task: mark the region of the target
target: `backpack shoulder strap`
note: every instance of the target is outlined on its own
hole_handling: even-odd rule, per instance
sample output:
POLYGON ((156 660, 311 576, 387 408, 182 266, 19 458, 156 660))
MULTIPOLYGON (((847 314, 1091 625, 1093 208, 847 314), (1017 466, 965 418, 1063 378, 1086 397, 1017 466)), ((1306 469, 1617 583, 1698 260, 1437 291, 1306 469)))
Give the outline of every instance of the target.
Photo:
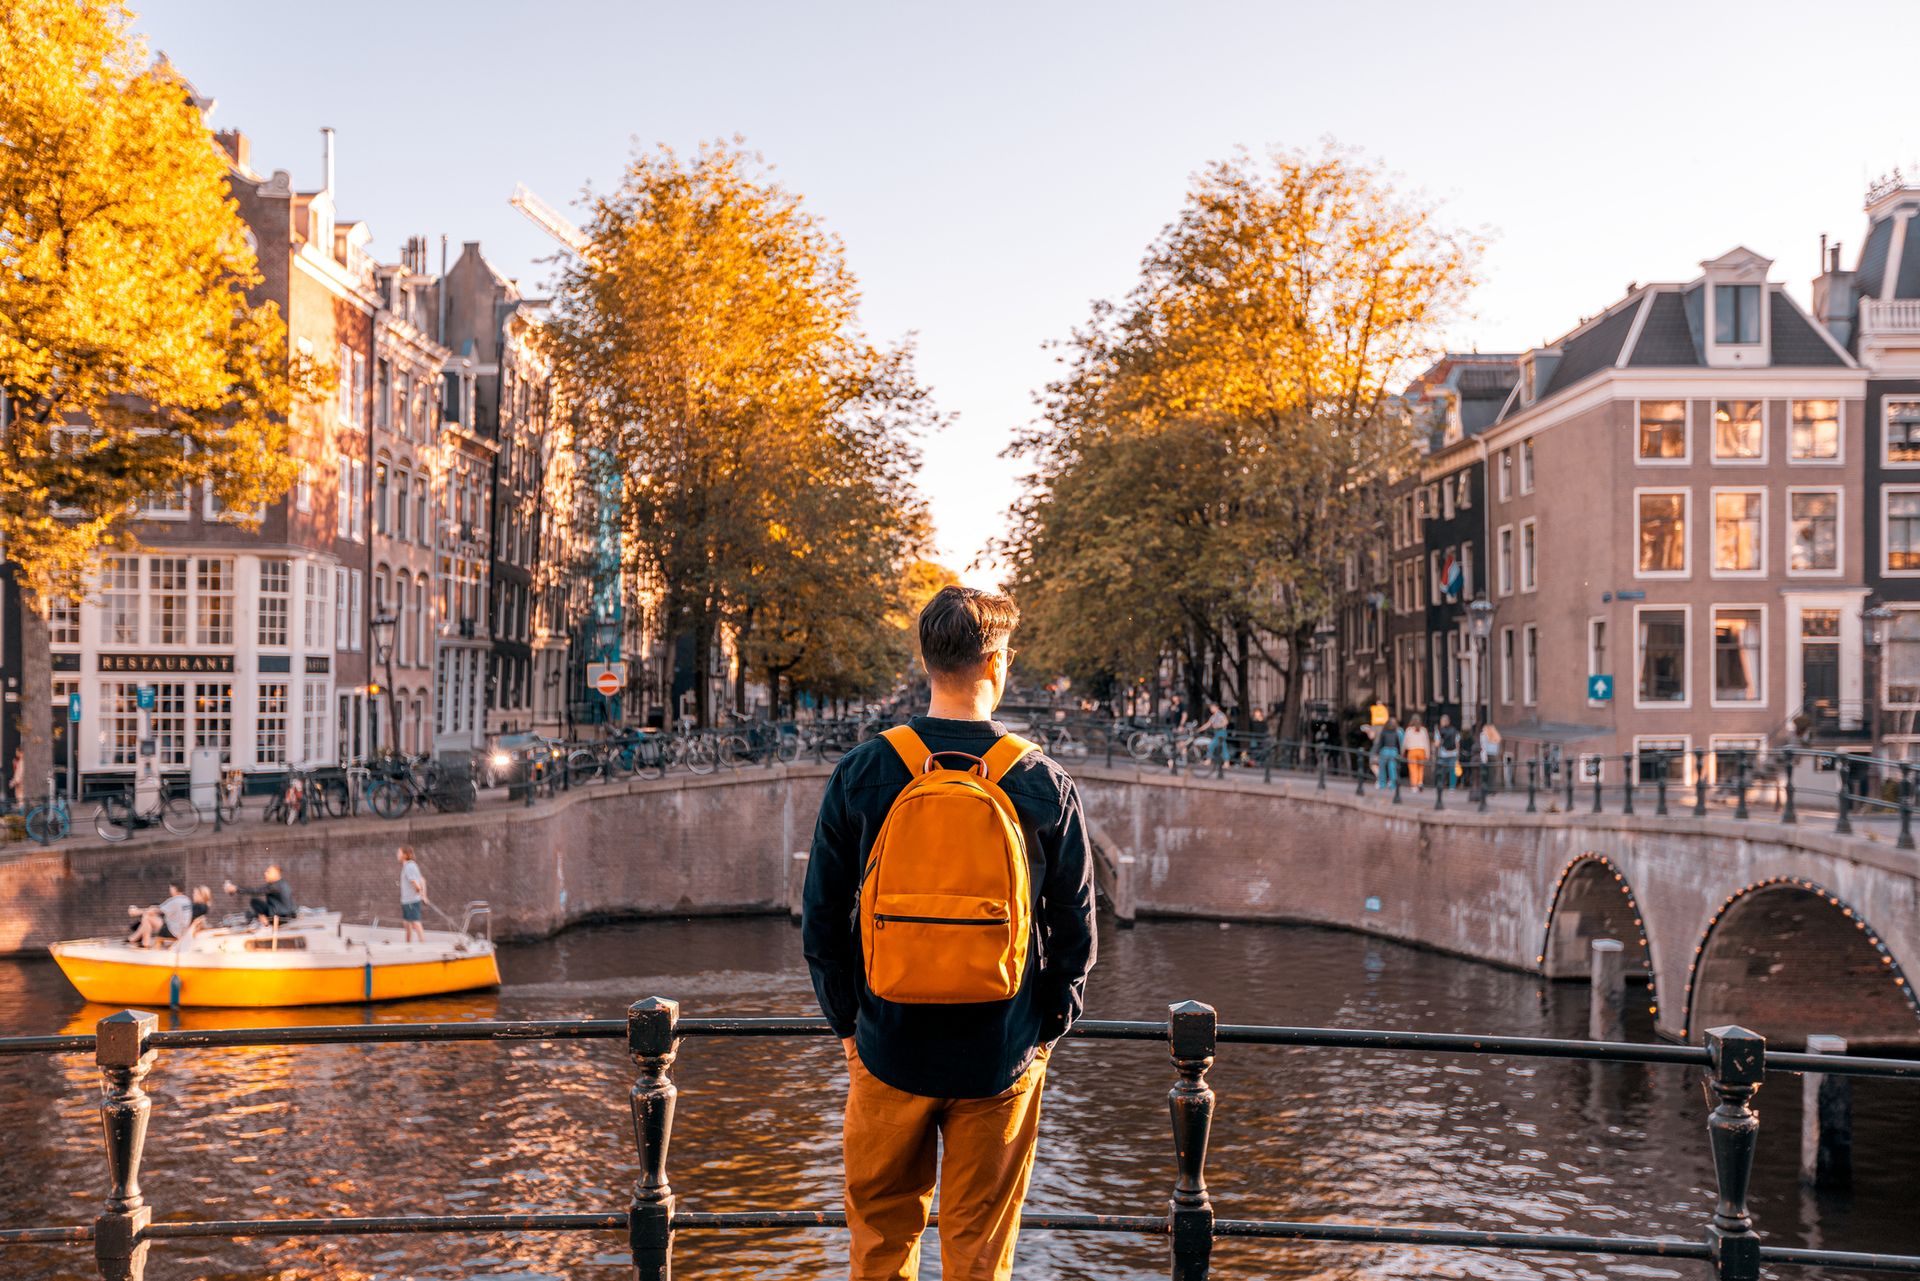
POLYGON ((924 742, 909 725, 898 725, 883 731, 882 735, 893 747, 914 778, 923 773, 931 754, 924 742))
POLYGON ((1035 744, 1014 734, 1007 734, 995 743, 983 759, 985 763, 989 780, 997 784, 1023 758, 1030 752, 1038 750, 1035 744))

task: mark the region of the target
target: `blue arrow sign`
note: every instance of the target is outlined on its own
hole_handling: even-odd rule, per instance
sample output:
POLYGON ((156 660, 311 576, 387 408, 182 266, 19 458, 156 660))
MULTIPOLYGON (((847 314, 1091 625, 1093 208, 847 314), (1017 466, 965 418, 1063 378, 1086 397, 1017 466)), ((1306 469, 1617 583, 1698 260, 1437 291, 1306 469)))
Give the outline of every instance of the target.
POLYGON ((1592 674, 1587 677, 1587 696, 1590 701, 1611 701, 1613 694, 1613 683, 1610 675, 1600 674, 1592 674))
POLYGON ((82 700, 81 695, 78 691, 69 693, 67 713, 70 723, 79 723, 82 718, 82 700))
POLYGON ((154 686, 142 686, 137 689, 137 709, 149 711, 154 710, 156 706, 156 691, 154 686))

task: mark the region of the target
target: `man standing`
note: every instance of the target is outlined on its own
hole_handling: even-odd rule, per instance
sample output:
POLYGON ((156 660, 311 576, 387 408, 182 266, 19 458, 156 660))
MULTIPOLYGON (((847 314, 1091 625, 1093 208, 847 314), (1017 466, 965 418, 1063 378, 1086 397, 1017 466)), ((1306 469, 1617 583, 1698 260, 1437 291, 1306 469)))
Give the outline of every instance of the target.
POLYGON ((1440 784, 1450 790, 1455 787, 1460 751, 1460 733, 1453 725, 1449 714, 1442 713, 1434 737, 1434 741, 1440 784))
POLYGON ((400 890, 401 912, 407 942, 419 941, 424 943, 424 927, 422 923, 422 908, 426 898, 426 881, 414 857, 414 849, 409 845, 402 845, 397 849, 397 859, 400 864, 400 890))
MULTIPOLYGON (((1017 609, 1003 594, 948 586, 925 607, 918 620, 921 660, 932 682, 929 713, 847 754, 828 783, 813 842, 804 897, 803 942, 817 997, 847 1056, 850 1084, 843 1136, 853 1281, 917 1277, 920 1242, 940 1182, 942 1273, 949 1278, 1010 1279, 1019 1218, 1032 1167, 1044 1075, 1050 1050, 1079 1017, 1095 952, 1092 867, 1076 789, 1064 771, 990 718, 1006 686, 1017 609), (1024 861, 1029 902, 990 906, 988 918, 971 922, 933 915, 875 916, 861 900, 882 827, 901 792, 935 769, 958 771, 1004 793, 1018 824, 1008 835, 1024 861), (951 1003, 939 994, 896 1003, 874 993, 905 974, 914 983, 947 972, 942 947, 967 948, 982 931, 948 929, 942 942, 942 926, 1008 923, 1031 921, 1021 954, 1005 969, 1020 976, 1009 998, 951 1003), (863 931, 891 923, 887 977, 876 963, 882 944, 863 947, 863 931)), ((885 848, 887 875, 910 879, 978 854, 931 840, 922 849, 895 846, 891 835, 885 848)))

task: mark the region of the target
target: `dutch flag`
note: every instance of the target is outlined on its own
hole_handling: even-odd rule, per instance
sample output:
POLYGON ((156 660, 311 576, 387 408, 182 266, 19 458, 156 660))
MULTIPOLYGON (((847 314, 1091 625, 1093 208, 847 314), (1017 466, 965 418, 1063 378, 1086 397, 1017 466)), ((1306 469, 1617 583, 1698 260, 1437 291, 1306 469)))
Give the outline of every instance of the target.
POLYGON ((1442 584, 1445 595, 1449 598, 1457 597, 1463 589, 1463 576, 1461 566, 1454 553, 1450 548, 1445 555, 1442 568, 1442 584))

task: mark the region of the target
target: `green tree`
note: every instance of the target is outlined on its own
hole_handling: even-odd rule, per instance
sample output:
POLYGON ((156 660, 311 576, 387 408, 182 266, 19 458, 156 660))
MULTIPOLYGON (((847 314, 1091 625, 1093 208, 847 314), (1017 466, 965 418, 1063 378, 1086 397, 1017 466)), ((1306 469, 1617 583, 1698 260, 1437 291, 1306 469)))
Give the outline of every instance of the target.
POLYGON ((1294 733, 1301 701, 1294 663, 1338 598, 1342 558, 1370 547, 1383 512, 1384 484, 1411 456, 1414 432, 1391 390, 1429 356, 1470 290, 1479 239, 1438 224, 1433 206, 1400 194, 1379 167, 1331 144, 1314 154, 1276 150, 1262 159, 1244 153, 1201 171, 1180 214, 1149 247, 1137 286, 1119 304, 1103 304, 1066 345, 1064 374, 1046 390, 1041 424, 1017 438, 1013 452, 1032 464, 1032 483, 1001 553, 1015 570, 1015 588, 1046 652, 1072 674, 1137 677, 1174 658, 1192 703, 1223 696, 1248 714, 1253 663, 1262 659, 1288 674, 1281 733, 1294 733))
MULTIPOLYGON (((836 241, 739 146, 711 144, 686 160, 667 149, 635 158, 618 190, 594 201, 586 251, 563 272, 553 346, 584 424, 585 453, 621 500, 620 543, 638 580, 661 583, 668 636, 690 635, 694 654, 710 654, 724 632, 750 671, 789 682, 846 648, 844 631, 875 628, 900 570, 925 538, 925 514, 913 487, 917 433, 937 423, 928 394, 914 376, 910 348, 877 349, 857 329, 858 288, 836 241)), ((710 721, 708 684, 696 682, 698 717, 710 721)), ((836 677, 860 669, 835 662, 836 677)))
POLYGON ((4 395, 4 436, 0 443, 0 538, 23 598, 22 667, 27 779, 42 779, 50 769, 50 661, 45 617, 51 602, 85 594, 102 547, 125 543, 143 497, 203 485, 231 509, 254 511, 285 492, 295 475, 286 447, 286 416, 298 378, 289 366, 283 321, 271 304, 253 305, 246 292, 258 282, 255 257, 226 186, 227 167, 187 86, 168 66, 151 64, 123 6, 103 0, 9 0, 0 15, 0 238, 0 394, 4 395))

